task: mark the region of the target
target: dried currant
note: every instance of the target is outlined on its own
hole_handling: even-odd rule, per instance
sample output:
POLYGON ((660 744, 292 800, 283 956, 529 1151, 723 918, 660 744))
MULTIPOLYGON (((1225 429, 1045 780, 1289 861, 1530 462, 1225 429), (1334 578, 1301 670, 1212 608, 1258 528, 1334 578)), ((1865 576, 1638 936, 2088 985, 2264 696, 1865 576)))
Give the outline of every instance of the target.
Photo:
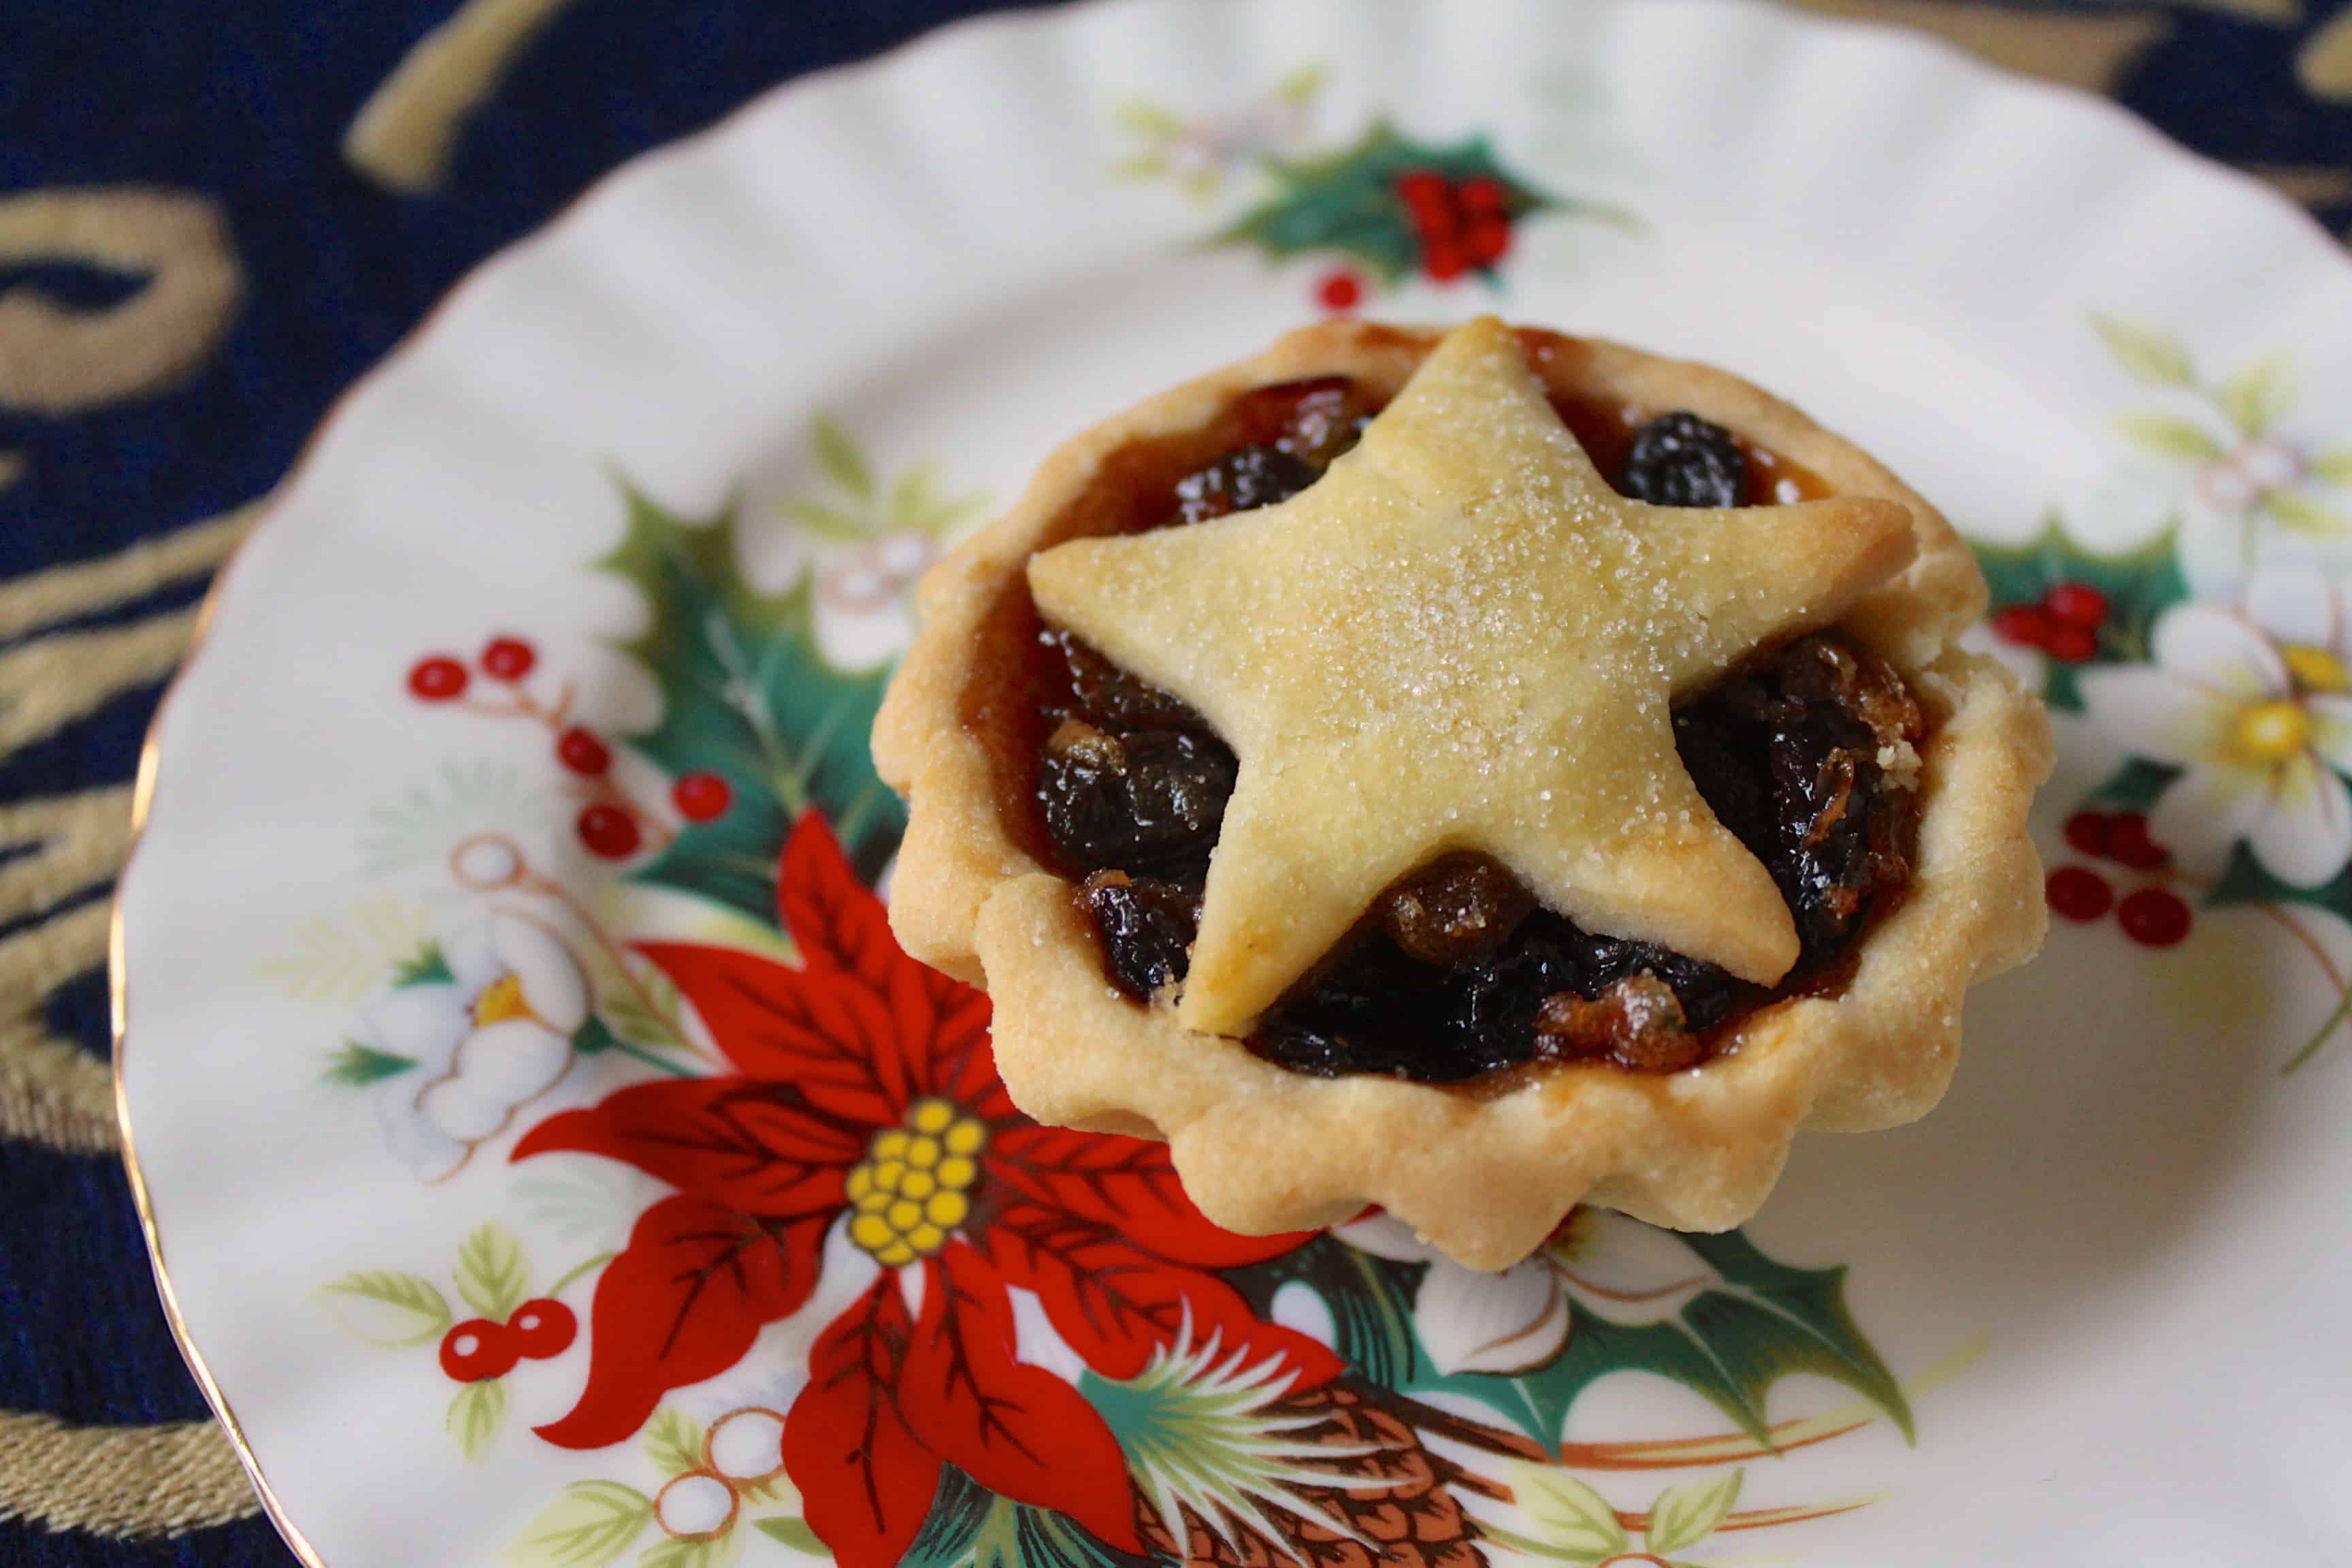
POLYGON ((1277 503, 1305 490, 1321 476, 1321 468, 1277 443, 1245 447, 1184 478, 1176 485, 1180 522, 1190 524, 1277 503))
POLYGON ((1652 419, 1641 426, 1633 440, 1619 489, 1632 499, 1671 507, 1731 507, 1739 505, 1746 490, 1748 460, 1731 432, 1690 412, 1677 411, 1652 419))
POLYGON ((1190 949, 1196 932, 1200 904, 1198 889, 1149 878, 1132 878, 1123 871, 1107 870, 1092 874, 1082 887, 1081 897, 1103 940, 1112 973, 1123 989, 1141 1000, 1184 977, 1189 966, 1190 949))
POLYGON ((1116 868, 1196 878, 1203 873, 1236 778, 1234 753, 1212 737, 1185 731, 1136 728, 1100 728, 1072 718, 1065 721, 1047 742, 1038 786, 1046 826, 1058 847, 1087 869, 1116 868))

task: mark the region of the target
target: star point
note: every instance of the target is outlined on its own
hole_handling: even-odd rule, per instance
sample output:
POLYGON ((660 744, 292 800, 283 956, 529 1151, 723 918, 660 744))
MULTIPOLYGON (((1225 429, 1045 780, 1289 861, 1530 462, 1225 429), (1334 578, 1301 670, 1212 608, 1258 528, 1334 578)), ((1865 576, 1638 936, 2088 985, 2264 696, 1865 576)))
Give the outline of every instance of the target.
POLYGON ((1442 853, 1489 853, 1524 879, 1544 904, 1598 933, 1649 941, 1769 984, 1796 959, 1795 925, 1769 872, 1712 815, 1676 755, 1670 707, 1772 639, 1821 626, 1907 563, 1913 550, 1908 512, 1894 502, 1852 498, 1747 509, 1666 509, 1626 499, 1610 487, 1549 405, 1507 327, 1482 317, 1444 338, 1350 452, 1290 500, 1195 525, 1065 543, 1032 559, 1028 581, 1043 616, 1202 711, 1236 753, 1240 770, 1210 869, 1180 1021, 1205 1032, 1238 1034, 1348 933, 1384 888, 1442 853))

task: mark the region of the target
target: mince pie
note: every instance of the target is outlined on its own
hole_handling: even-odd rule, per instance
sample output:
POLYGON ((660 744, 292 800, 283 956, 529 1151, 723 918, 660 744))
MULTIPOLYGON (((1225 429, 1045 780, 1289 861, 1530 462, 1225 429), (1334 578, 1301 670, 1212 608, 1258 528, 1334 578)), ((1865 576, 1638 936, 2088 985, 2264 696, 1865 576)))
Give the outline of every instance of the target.
POLYGON ((2031 954, 2044 920, 2025 811, 2050 754, 2042 712, 1998 666, 1953 647, 1986 593, 1967 549, 1936 511, 1857 449, 1722 372, 1485 319, 1444 334, 1343 322, 1296 332, 1261 356, 1154 399, 1055 453, 1012 513, 941 563, 923 586, 924 626, 876 726, 877 761, 912 803, 892 917, 909 951, 992 991, 1000 1069, 1021 1107, 1045 1121, 1163 1136, 1195 1202, 1226 1226, 1254 1232, 1328 1223, 1378 1203, 1468 1265, 1497 1268, 1526 1254, 1580 1200, 1688 1229, 1734 1226, 1761 1204, 1798 1125, 1869 1129, 1924 1114, 1949 1079, 1966 986, 2031 954))

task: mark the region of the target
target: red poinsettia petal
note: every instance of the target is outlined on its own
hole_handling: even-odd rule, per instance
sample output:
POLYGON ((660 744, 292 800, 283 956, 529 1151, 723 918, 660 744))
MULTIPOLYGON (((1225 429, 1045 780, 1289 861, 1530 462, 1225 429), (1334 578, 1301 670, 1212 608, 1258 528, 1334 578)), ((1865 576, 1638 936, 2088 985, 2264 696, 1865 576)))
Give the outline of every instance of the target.
POLYGON ((642 1426, 668 1391, 710 1377, 740 1362, 763 1325, 788 1316, 806 1300, 816 1283, 826 1219, 822 1215, 783 1222, 763 1220, 700 1198, 680 1195, 657 1202, 640 1217, 625 1249, 608 1265, 597 1284, 592 1309, 591 1359, 587 1385, 570 1414, 536 1430, 552 1445, 575 1448, 597 1447, 624 1439, 642 1426))
POLYGON ((1003 1130, 989 1146, 990 1173, 1046 1206, 1061 1208, 1124 1234, 1140 1247, 1180 1264, 1210 1268, 1234 1268, 1282 1256, 1315 1238, 1312 1231, 1246 1237, 1219 1228, 1199 1212, 1182 1188, 1164 1143, 1028 1124, 1003 1130))
POLYGON ((921 1317, 900 1373, 900 1408, 910 1427, 932 1450, 982 1486, 1010 1499, 1066 1514, 1104 1541, 1129 1552, 1140 1551, 1127 1471, 1120 1447, 1104 1420, 1074 1386, 1050 1372, 1015 1360, 1015 1321, 1003 1281, 982 1255, 956 1242, 929 1267, 921 1317))
POLYGON ((1298 1388, 1318 1386, 1339 1375, 1344 1366, 1328 1346, 1257 1317, 1236 1290, 1213 1275, 1176 1266, 1139 1249, 1111 1227, 1045 1205, 1016 1202, 997 1213, 983 1237, 1005 1279, 1035 1291, 1056 1330, 1097 1373, 1116 1380, 1134 1377, 1145 1369, 1154 1350, 1184 1340, 1195 1347, 1213 1341, 1224 1354, 1244 1350, 1249 1366, 1277 1359, 1295 1371, 1298 1388))
POLYGON ((866 1131, 809 1109, 793 1087, 732 1078, 664 1080, 624 1087, 593 1107, 561 1113, 542 1121, 517 1142, 510 1158, 517 1161, 554 1151, 583 1152, 620 1161, 686 1192, 757 1215, 779 1219, 836 1210, 842 1204, 845 1173, 866 1152, 866 1131))
POLYGON ((896 968, 908 963, 890 929, 884 905, 856 874, 821 814, 810 810, 798 819, 782 852, 778 879, 778 916, 811 968, 827 968, 856 974, 875 990, 884 989, 896 968))
POLYGON ((971 1109, 985 1086, 951 1084, 938 1068, 967 1059, 969 1042, 987 1028, 988 1010, 985 995, 908 957, 898 943, 880 900, 856 878, 823 818, 814 812, 801 817, 785 847, 779 868, 778 916, 798 945, 809 971, 855 976, 868 994, 884 999, 895 1022, 899 1050, 877 1054, 877 1080, 902 1103, 922 1094, 945 1094, 971 1109))
POLYGON ((795 970, 739 951, 691 944, 643 944, 637 949, 668 976, 699 1014, 715 1044, 743 1074, 753 1079, 792 1082, 828 1110, 877 1126, 895 1124, 905 1104, 905 1095, 887 1087, 907 1075, 887 1067, 903 1057, 885 1005, 851 978, 833 973, 795 970))
POLYGON ((786 1470, 802 1495, 804 1518, 843 1568, 896 1568, 929 1511, 938 1482, 940 1458, 917 1437, 900 1415, 898 1390, 911 1328, 895 1272, 886 1270, 861 1299, 830 1325, 811 1350, 809 1383, 788 1413, 782 1447, 786 1470))

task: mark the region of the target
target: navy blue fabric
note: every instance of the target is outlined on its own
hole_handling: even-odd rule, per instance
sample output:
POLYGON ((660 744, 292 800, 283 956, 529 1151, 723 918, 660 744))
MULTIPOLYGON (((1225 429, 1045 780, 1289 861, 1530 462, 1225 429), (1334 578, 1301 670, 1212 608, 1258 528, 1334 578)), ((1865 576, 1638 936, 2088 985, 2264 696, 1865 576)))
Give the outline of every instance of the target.
MULTIPOLYGON (((52 187, 138 184, 205 192, 222 203, 247 281, 247 297, 222 349, 176 390, 58 419, 0 409, 0 450, 25 454, 24 477, 0 492, 0 577, 96 555, 256 498, 278 480, 335 394, 378 358, 467 269, 550 216, 628 156, 698 128, 782 79, 879 50, 943 20, 997 6, 940 0, 583 0, 563 11, 470 122, 446 187, 425 197, 387 194, 352 174, 339 151, 351 118, 418 37, 454 8, 446 0, 0 0, 0 195, 52 187)), ((114 1160, 0 1141, 0 1409, 42 1411, 76 1424, 186 1420, 205 1412, 159 1315, 123 1178, 114 1160)), ((2314 100, 2295 81, 2295 54, 2337 7, 2309 0, 2304 19, 2284 25, 2188 8, 2166 11, 2169 33, 2126 69, 2117 95, 2184 142, 2225 157, 2307 170, 2352 164, 2352 108, 2314 100)), ((289 1561, 267 1523, 257 1519, 164 1542, 130 1543, 0 1521, 0 1563, 264 1568, 289 1561)), ((59 794, 128 779, 155 694, 133 692, 54 738, 0 762, 0 802, 59 794)), ((29 281, 71 304, 102 307, 131 284, 118 277, 46 266, 0 271, 0 288, 29 281)), ((51 1024, 100 1055, 106 1048, 102 984, 92 976, 50 1000, 51 1024)), ((2087 0, 2082 10, 2114 16, 2122 0, 2087 0)), ((2338 226, 2352 218, 2349 201, 2322 214, 2338 226)))

